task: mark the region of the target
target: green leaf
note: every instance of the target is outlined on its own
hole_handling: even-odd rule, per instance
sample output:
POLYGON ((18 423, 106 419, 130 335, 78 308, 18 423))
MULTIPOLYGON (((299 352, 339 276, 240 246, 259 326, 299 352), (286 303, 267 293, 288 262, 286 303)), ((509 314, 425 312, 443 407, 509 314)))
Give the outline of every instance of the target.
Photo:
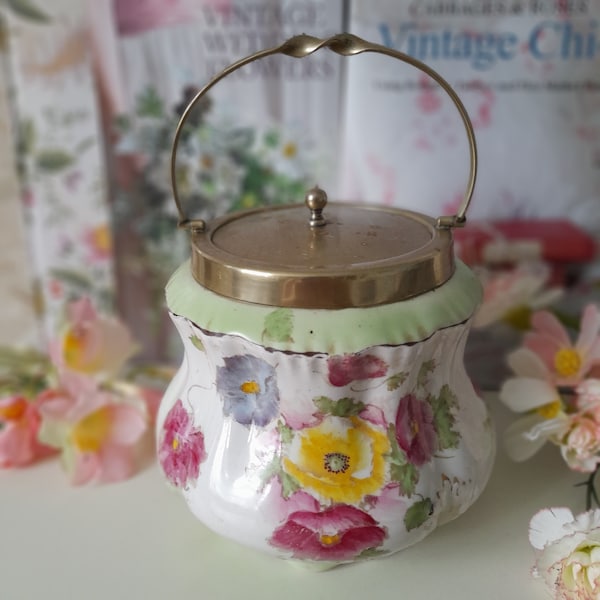
POLYGON ((35 127, 33 121, 30 119, 25 119, 20 123, 19 132, 19 151, 26 155, 32 153, 35 145, 35 127))
POLYGON ((399 494, 410 498, 415 491, 416 486, 419 480, 419 471, 412 463, 398 464, 392 462, 390 465, 390 475, 391 479, 399 484, 399 494))
POLYGON ((405 513, 404 522, 407 531, 410 531, 419 527, 425 523, 430 518, 433 513, 433 503, 429 498, 425 498, 414 503, 405 513))
POLYGON ((458 404, 457 397, 446 383, 441 389, 438 397, 430 396, 428 400, 432 408, 434 420, 434 424, 438 437, 438 445, 440 450, 444 450, 450 448, 457 448, 460 440, 460 434, 453 429, 455 423, 455 418, 452 410, 456 408, 458 404))
POLYGON ((366 406, 363 402, 355 400, 351 398, 342 398, 338 400, 333 400, 325 396, 321 396, 313 399, 314 404, 322 414, 340 417, 347 417, 356 416, 365 410, 366 406))
POLYGON ((5 0, 6 3, 15 13, 24 18, 30 20, 40 23, 46 23, 51 20, 49 16, 41 10, 33 3, 28 0, 5 0))
POLYGON ((162 118, 164 114, 164 107, 162 99, 159 96, 154 88, 149 86, 137 97, 136 111, 139 116, 145 116, 149 117, 162 118))
POLYGON ((267 315, 264 324, 263 338, 269 340, 281 342, 293 342, 292 334, 293 328, 293 314, 291 309, 287 308, 279 308, 267 315))
POLYGON ((48 173, 57 173, 72 165, 74 161, 74 159, 72 155, 60 149, 45 149, 38 152, 36 156, 36 163, 38 168, 48 173))
POLYGON ((78 289, 78 291, 89 291, 93 288, 92 281, 80 272, 66 269, 52 269, 51 272, 52 276, 64 282, 73 287, 78 289))
POLYGON ((264 141, 265 145, 269 148, 275 148, 279 143, 280 138, 279 133, 275 130, 271 130, 266 132, 264 136, 264 141))
POLYGON ((300 489, 300 484, 290 475, 284 471, 279 471, 279 477, 282 487, 282 496, 286 499, 290 497, 294 493, 300 489))
POLYGON ((423 362, 420 368, 419 373, 417 379, 417 385, 423 387, 426 385, 429 374, 435 369, 436 364, 434 359, 432 359, 423 362))
POLYGON ((389 551, 384 550, 376 548, 367 548, 360 553, 357 558, 358 560, 364 559, 368 559, 380 557, 389 554, 389 551))
POLYGON ((387 386, 388 391, 392 391, 397 389, 405 382, 408 377, 408 372, 401 372, 396 374, 395 374, 390 377, 386 380, 387 386))
POLYGON ((189 338, 193 346, 199 350, 205 353, 205 349, 202 342, 200 338, 195 335, 193 335, 189 337, 189 338))
POLYGON ((404 452, 399 446, 396 438, 394 425, 390 424, 387 430, 387 434, 391 449, 390 459, 390 478, 399 484, 399 493, 410 498, 414 492, 419 479, 419 470, 411 463, 409 463, 404 452))
POLYGON ((293 437, 293 430, 289 427, 284 424, 285 423, 280 422, 277 428, 280 435, 281 442, 284 444, 291 444, 293 437))

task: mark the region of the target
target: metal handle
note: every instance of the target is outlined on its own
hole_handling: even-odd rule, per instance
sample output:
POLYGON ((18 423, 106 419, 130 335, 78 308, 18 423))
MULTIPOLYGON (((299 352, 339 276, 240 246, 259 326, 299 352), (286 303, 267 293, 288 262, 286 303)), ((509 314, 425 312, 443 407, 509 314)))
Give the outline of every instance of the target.
POLYGON ((436 225, 440 228, 462 227, 466 221, 466 213, 472 198, 477 172, 477 148, 472 123, 462 102, 448 82, 424 63, 406 54, 378 44, 374 44, 348 33, 342 33, 326 39, 321 39, 303 34, 291 38, 279 46, 257 52, 230 65, 217 75, 198 92, 189 103, 182 114, 176 129, 172 147, 171 162, 171 176, 174 199, 180 218, 178 226, 198 231, 205 230, 206 222, 200 219, 189 219, 183 210, 179 199, 176 178, 176 155, 180 137, 185 123, 191 111, 201 98, 215 85, 229 74, 254 61, 276 54, 282 54, 297 58, 305 57, 324 47, 342 56, 350 56, 368 52, 375 52, 396 58, 421 70, 438 83, 449 96, 455 105, 462 119, 468 137, 470 160, 470 171, 466 191, 456 215, 438 217, 436 225))

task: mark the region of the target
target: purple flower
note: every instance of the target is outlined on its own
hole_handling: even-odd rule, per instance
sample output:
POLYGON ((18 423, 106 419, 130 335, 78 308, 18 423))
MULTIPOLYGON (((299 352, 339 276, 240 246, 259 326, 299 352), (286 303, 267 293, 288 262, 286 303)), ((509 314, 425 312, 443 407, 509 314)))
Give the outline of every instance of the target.
POLYGON ((168 480, 174 485, 180 487, 185 487, 190 480, 194 480, 198 478, 201 464, 207 457, 204 444, 204 436, 198 428, 194 428, 190 414, 186 411, 180 398, 171 409, 168 414, 163 425, 164 434, 158 452, 160 464, 168 480))
POLYGON ((408 394, 400 400, 395 422, 396 434, 396 439, 399 446, 406 454, 409 461, 416 466, 422 465, 429 461, 437 448, 437 436, 434 424, 434 415, 429 403, 419 399, 412 394, 408 394))
POLYGON ((223 410, 225 415, 231 415, 239 424, 264 426, 277 416, 279 411, 279 393, 276 382, 275 369, 262 359, 247 354, 228 357, 224 359, 225 366, 218 367, 216 385, 218 391, 223 401, 223 410))

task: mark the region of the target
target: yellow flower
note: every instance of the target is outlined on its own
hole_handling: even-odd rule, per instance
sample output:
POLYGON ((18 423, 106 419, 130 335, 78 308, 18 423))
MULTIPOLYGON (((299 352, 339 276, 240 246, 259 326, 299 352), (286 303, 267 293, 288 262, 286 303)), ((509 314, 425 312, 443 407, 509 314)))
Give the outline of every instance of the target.
POLYGON ((364 496, 375 493, 384 486, 386 473, 386 464, 384 456, 391 451, 387 435, 359 417, 344 418, 330 416, 317 426, 304 429, 296 433, 283 460, 284 470, 298 481, 302 488, 315 494, 326 501, 341 502, 350 504, 359 502, 364 496))

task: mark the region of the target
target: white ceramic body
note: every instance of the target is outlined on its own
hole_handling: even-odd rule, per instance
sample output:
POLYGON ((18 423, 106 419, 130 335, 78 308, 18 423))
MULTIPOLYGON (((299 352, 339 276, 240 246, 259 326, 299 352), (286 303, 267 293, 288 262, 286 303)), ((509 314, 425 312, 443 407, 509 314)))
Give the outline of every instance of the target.
POLYGON ((392 554, 420 540, 439 525, 459 515, 475 501, 487 482, 494 458, 494 436, 485 406, 475 393, 462 363, 470 317, 479 301, 479 289, 474 277, 463 265, 445 286, 417 298, 383 307, 337 311, 268 308, 223 299, 199 287, 183 266, 174 276, 167 291, 167 302, 185 347, 185 357, 161 404, 158 420, 159 461, 169 481, 180 489, 194 515, 217 533, 277 556, 321 567, 392 554))

